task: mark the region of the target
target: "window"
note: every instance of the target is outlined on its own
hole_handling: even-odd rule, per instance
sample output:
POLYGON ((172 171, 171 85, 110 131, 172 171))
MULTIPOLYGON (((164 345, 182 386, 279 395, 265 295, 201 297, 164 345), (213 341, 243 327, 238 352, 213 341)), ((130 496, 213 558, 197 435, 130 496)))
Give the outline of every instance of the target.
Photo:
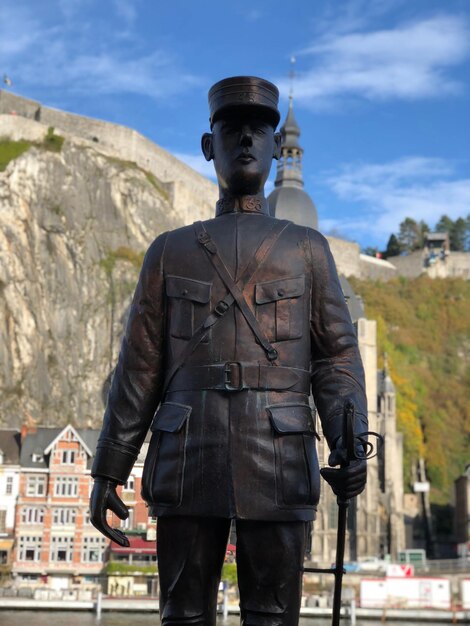
POLYGON ((62 450, 62 464, 74 464, 75 462, 75 450, 62 450))
POLYGON ((73 497, 78 495, 78 477, 57 477, 55 481, 54 492, 54 496, 73 497))
POLYGON ((88 537, 86 535, 83 539, 82 556, 82 562, 91 563, 95 563, 103 561, 103 554, 106 548, 107 542, 105 537, 96 536, 92 536, 88 537))
POLYGON ((26 496, 40 496, 45 495, 46 491, 46 477, 42 475, 33 475, 27 477, 27 481, 26 496))
POLYGON ((44 457, 42 453, 33 453, 32 456, 32 462, 37 463, 41 463, 44 461, 44 457))
POLYGON ((40 561, 40 554, 42 543, 42 536, 20 536, 19 540, 18 555, 18 561, 40 561))
POLYGON ((135 480, 134 476, 129 476, 129 477, 126 483, 123 488, 124 491, 135 491, 135 480))
POLYGON ((73 536, 52 536, 51 541, 50 560, 56 562, 71 562, 73 553, 73 536))
POLYGON ((13 492, 13 476, 7 476, 6 479, 5 494, 7 495, 11 495, 13 492))
POLYGON ((23 507, 21 513, 21 522, 24 524, 43 524, 44 520, 44 509, 41 507, 23 507))
POLYGON ((58 525, 66 525, 75 524, 76 518, 76 509, 72 508, 54 508, 53 511, 53 524, 58 525))
POLYGON ((1 510, 0 511, 0 533, 5 533, 6 531, 6 515, 7 511, 3 509, 1 510))
POLYGON ((85 525, 89 525, 91 524, 90 519, 90 510, 88 509, 86 509, 84 513, 84 523, 85 525))

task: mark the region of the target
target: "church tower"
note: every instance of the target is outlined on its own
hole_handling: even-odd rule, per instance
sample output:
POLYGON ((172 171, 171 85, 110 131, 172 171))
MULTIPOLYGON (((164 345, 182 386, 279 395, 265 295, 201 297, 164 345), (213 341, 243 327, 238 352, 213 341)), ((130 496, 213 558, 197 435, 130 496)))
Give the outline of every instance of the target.
POLYGON ((316 207, 304 188, 302 169, 303 150, 299 144, 300 128, 295 118, 293 107, 293 98, 292 93, 289 97, 289 107, 286 119, 280 130, 282 138, 281 156, 278 162, 275 188, 268 197, 270 214, 279 219, 288 219, 300 225, 317 229, 318 223, 316 207))

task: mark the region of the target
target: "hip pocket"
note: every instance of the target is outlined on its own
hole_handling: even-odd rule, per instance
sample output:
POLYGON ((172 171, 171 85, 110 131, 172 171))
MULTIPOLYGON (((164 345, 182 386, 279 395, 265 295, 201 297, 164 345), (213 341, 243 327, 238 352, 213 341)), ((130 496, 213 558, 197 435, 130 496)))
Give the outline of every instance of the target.
POLYGON ((160 407, 154 417, 151 427, 152 435, 143 470, 142 487, 142 496, 145 501, 162 505, 178 506, 182 501, 188 422, 192 407, 172 402, 165 402, 160 407))
POLYGON ((315 432, 311 408, 307 405, 284 404, 266 407, 273 430, 275 459, 276 489, 277 505, 283 508, 292 507, 314 506, 318 503, 320 492, 320 475, 315 443, 315 432))

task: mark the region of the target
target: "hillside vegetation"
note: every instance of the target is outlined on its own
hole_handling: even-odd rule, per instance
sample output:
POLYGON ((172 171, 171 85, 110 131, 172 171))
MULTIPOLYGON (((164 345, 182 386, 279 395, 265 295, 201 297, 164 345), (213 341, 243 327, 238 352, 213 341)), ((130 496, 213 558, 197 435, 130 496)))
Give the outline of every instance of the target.
POLYGON ((383 365, 383 354, 387 352, 390 371, 397 390, 397 417, 399 430, 404 433, 404 457, 406 489, 413 480, 413 467, 419 455, 424 455, 432 487, 431 500, 437 504, 445 504, 451 500, 454 480, 461 474, 470 458, 470 282, 459 279, 432 279, 420 277, 414 280, 401 278, 385 283, 351 279, 351 284, 364 301, 367 318, 377 320, 379 365, 383 365))

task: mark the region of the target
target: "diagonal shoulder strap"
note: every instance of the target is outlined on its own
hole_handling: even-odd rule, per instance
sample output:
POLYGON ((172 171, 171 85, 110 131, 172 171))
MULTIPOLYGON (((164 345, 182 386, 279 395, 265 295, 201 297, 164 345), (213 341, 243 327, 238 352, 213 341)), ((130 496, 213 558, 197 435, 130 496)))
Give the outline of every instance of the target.
MULTIPOLYGON (((247 302, 239 285, 233 279, 230 273, 218 252, 215 244, 201 222, 195 222, 195 228, 199 243, 203 246, 209 259, 232 296, 239 308, 249 326, 263 348, 269 361, 274 362, 278 357, 278 352, 270 343, 247 302)), ((273 227, 267 237, 267 246, 264 240, 257 252, 264 259, 274 243, 290 222, 285 221, 275 222, 273 227)), ((259 265, 259 262, 250 262, 244 272, 244 278, 246 278, 245 274, 253 275, 259 265)))
MULTIPOLYGON (((235 300, 230 291, 225 298, 219 302, 206 319, 198 328, 175 360, 166 374, 162 390, 162 396, 163 398, 172 380, 177 372, 205 337, 209 331, 225 314, 231 307, 235 300)), ((237 284, 242 289, 247 284, 269 253, 275 243, 281 234, 290 223, 288 220, 280 220, 275 223, 270 231, 260 244, 255 253, 245 268, 240 279, 237 284)), ((201 222, 198 222, 194 225, 200 242, 199 234, 206 232, 201 222)))

